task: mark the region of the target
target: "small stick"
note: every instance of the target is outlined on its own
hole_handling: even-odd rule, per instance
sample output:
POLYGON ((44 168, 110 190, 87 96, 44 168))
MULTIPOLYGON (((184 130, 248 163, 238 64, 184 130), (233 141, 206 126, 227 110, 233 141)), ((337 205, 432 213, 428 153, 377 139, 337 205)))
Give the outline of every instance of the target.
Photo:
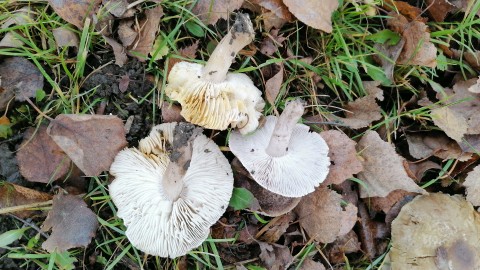
POLYGON ((50 236, 44 232, 35 224, 26 220, 20 218, 12 214, 8 214, 8 216, 9 216, 16 219, 21 222, 35 230, 41 235, 46 238, 47 238, 50 236))
POLYGON ((0 214, 5 214, 22 211, 28 210, 32 210, 33 208, 37 208, 39 207, 52 205, 53 201, 54 200, 50 200, 48 201, 40 202, 29 204, 22 205, 9 207, 4 208, 0 209, 0 214))

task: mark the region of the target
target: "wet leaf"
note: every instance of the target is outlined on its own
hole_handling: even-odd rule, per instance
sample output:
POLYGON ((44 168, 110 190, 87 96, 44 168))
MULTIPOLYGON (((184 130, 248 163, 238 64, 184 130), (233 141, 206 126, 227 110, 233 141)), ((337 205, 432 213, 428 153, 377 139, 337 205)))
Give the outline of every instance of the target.
POLYGON ((339 4, 338 0, 326 0, 322 1, 312 0, 299 1, 291 0, 283 0, 284 4, 288 7, 289 11, 299 20, 307 25, 316 29, 321 30, 328 33, 332 32, 331 18, 332 14, 337 8, 339 4))
POLYGON ((42 226, 42 231, 47 231, 52 230, 50 237, 42 244, 42 248, 50 252, 56 251, 60 252, 65 251, 70 248, 79 247, 86 247, 94 236, 98 225, 97 216, 90 210, 86 204, 80 197, 72 195, 64 195, 61 192, 53 197, 53 206, 42 226))
POLYGON ((354 205, 349 204, 343 208, 341 205, 342 201, 342 196, 335 192, 325 187, 320 186, 315 192, 309 194, 303 198, 294 210, 298 217, 299 223, 309 236, 322 243, 330 243, 336 240, 337 238, 346 234, 353 228, 357 220, 357 209, 354 205))
POLYGON ((69 46, 78 48, 79 44, 79 39, 76 33, 66 28, 60 27, 59 28, 53 29, 52 32, 54 36, 57 47, 60 47, 69 46))
POLYGON ((423 160, 425 161, 417 162, 406 162, 407 164, 404 163, 404 167, 406 168, 407 172, 408 175, 417 182, 420 182, 427 171, 432 169, 441 170, 442 168, 440 165, 432 161, 428 160, 423 160))
MULTIPOLYGON (((0 208, 3 208, 17 206, 31 204, 51 200, 52 197, 46 193, 23 187, 22 186, 4 182, 0 182, 0 208)), ((27 218, 32 216, 36 211, 23 210, 12 213, 21 218, 27 218)))
POLYGON ((85 18, 94 14, 102 1, 103 0, 78 0, 74 1, 66 0, 48 0, 50 5, 61 18, 70 23, 81 29, 83 28, 85 18))
POLYGON ((230 13, 240 8, 245 0, 200 0, 195 2, 196 3, 192 10, 192 11, 203 23, 208 24, 214 24, 221 18, 228 20, 230 13))
POLYGON ((476 166, 468 175, 465 180, 466 181, 462 184, 466 187, 466 195, 467 193, 466 199, 475 206, 480 206, 480 166, 476 166))
POLYGON ((419 8, 411 5, 407 2, 402 1, 390 0, 385 0, 385 4, 384 6, 388 11, 392 11, 397 12, 409 19, 410 21, 419 20, 425 21, 427 20, 419 16, 423 15, 422 14, 422 10, 419 8))
POLYGON ((43 88, 44 84, 44 80, 42 75, 35 65, 26 59, 21 57, 12 57, 4 60, 0 65, 0 75, 2 79, 0 82, 0 111, 4 110, 9 100, 14 96, 17 101, 24 101, 28 98, 35 97, 36 91, 43 88))
POLYGON ((398 155, 392 145, 382 140, 377 132, 368 130, 358 143, 357 150, 361 153, 364 170, 358 174, 358 178, 362 180, 366 184, 366 188, 360 185, 360 198, 373 197, 384 197, 394 190, 401 189, 407 191, 419 193, 425 193, 407 174, 403 165, 403 158, 398 155))
POLYGON ((127 145, 123 123, 121 119, 116 116, 110 115, 77 115, 61 114, 56 117, 54 121, 50 123, 47 132, 60 147, 87 176, 94 176, 98 175, 103 171, 109 170, 111 164, 117 153, 127 145))
POLYGON ((368 201, 369 203, 369 208, 379 212, 381 211, 385 213, 385 214, 389 212, 392 207, 398 202, 404 199, 406 196, 415 195, 415 193, 414 193, 399 189, 398 189, 391 192, 385 197, 370 197, 368 201))
POLYGON ((329 168, 329 173, 326 179, 322 184, 326 186, 332 184, 338 185, 347 179, 352 177, 363 170, 363 167, 359 159, 355 148, 356 142, 350 139, 348 136, 341 132, 336 130, 330 130, 319 133, 326 142, 329 148, 328 156, 329 156, 331 164, 329 168))
POLYGON ((133 47, 130 52, 139 60, 143 62, 145 61, 147 57, 152 51, 153 47, 160 25, 160 20, 164 13, 163 12, 162 6, 159 5, 154 8, 146 10, 145 13, 145 19, 139 22, 141 29, 140 34, 139 32, 138 40, 133 47))
POLYGON ((377 255, 382 253, 386 250, 387 246, 384 240, 388 233, 388 229, 385 223, 372 220, 372 218, 368 212, 366 207, 364 203, 360 203, 358 206, 359 222, 358 228, 360 240, 361 240, 362 250, 370 259, 374 259, 377 255))
POLYGON ((63 177, 70 170, 71 161, 65 153, 54 141, 47 133, 47 126, 42 126, 37 130, 31 126, 24 134, 24 139, 17 153, 18 167, 19 165, 20 172, 27 180, 33 182, 50 183, 63 177))
MULTIPOLYGON (((196 54, 198 49, 199 41, 197 40, 196 42, 189 46, 184 47, 178 50, 179 55, 185 58, 191 59, 195 59, 196 58, 196 54)), ((169 59, 168 57, 168 74, 175 64, 182 61, 181 59, 177 58, 170 57, 169 59)))
POLYGON ((275 101, 278 95, 281 88, 281 86, 283 82, 283 73, 284 69, 282 64, 280 64, 279 66, 278 64, 279 70, 273 77, 272 77, 266 81, 265 86, 265 93, 267 101, 272 105, 275 106, 275 101))
POLYGON ((253 194, 251 192, 244 188, 234 188, 233 191, 232 196, 229 203, 229 206, 233 207, 235 211, 244 209, 251 205, 252 201, 253 202, 254 198, 253 194))

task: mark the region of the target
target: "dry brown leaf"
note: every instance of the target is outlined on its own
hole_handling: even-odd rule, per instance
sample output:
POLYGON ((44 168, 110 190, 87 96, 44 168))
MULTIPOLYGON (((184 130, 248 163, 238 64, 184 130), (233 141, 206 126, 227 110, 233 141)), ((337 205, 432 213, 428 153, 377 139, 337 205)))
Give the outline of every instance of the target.
POLYGON ((443 130, 449 137, 457 141, 457 142, 461 142, 463 137, 467 132, 468 128, 468 124, 466 120, 460 114, 448 107, 441 107, 439 108, 432 109, 430 115, 432 119, 436 126, 443 130))
POLYGON ((269 35, 266 36, 262 42, 260 49, 260 52, 268 56, 272 56, 278 49, 278 47, 283 47, 283 42, 287 39, 282 35, 284 34, 278 35, 279 31, 278 29, 272 29, 269 34, 269 35))
POLYGON ((279 71, 272 77, 266 81, 265 86, 265 95, 268 102, 273 106, 275 106, 275 101, 280 91, 282 83, 283 83, 283 70, 284 72, 283 64, 278 64, 280 65, 276 65, 279 67, 279 71))
POLYGON ((368 130, 358 143, 357 150, 361 153, 363 166, 364 170, 358 174, 358 178, 362 180, 366 184, 366 188, 360 185, 360 198, 373 197, 385 197, 391 192, 398 189, 418 193, 425 193, 425 191, 416 184, 407 174, 403 165, 403 158, 396 153, 392 145, 382 140, 377 132, 368 130))
POLYGON ((102 0, 78 0, 74 1, 68 0, 48 0, 49 4, 60 17, 66 21, 74 25, 80 29, 83 29, 85 19, 95 13, 100 4, 101 4, 102 0))
POLYGON ((468 91, 475 94, 479 94, 480 92, 480 76, 479 79, 477 79, 476 83, 468 88, 468 91))
POLYGON ((160 20, 164 13, 163 12, 162 6, 159 5, 154 8, 146 10, 145 13, 145 19, 140 22, 141 30, 139 34, 137 42, 135 43, 130 52, 139 60, 144 63, 148 55, 152 50, 156 37, 158 31, 160 26, 160 20))
POLYGON ((398 202, 402 200, 407 196, 416 194, 406 191, 402 190, 398 189, 400 190, 395 190, 391 192, 385 197, 372 197, 368 199, 369 207, 371 209, 378 212, 381 211, 385 213, 385 214, 389 212, 392 207, 398 202))
POLYGON ((57 47, 62 47, 67 46, 74 47, 78 48, 79 44, 79 39, 76 33, 66 28, 60 27, 59 28, 53 29, 52 32, 54 36, 57 47))
POLYGON ((375 60, 381 64, 384 70, 386 76, 389 80, 393 82, 394 80, 393 71, 394 73, 395 64, 405 44, 405 40, 401 39, 396 45, 389 45, 387 42, 383 44, 378 43, 374 45, 374 49, 378 50, 379 54, 375 55, 375 60))
POLYGON ((439 170, 443 168, 438 164, 432 161, 428 160, 423 160, 425 161, 417 162, 407 162, 404 165, 407 171, 407 174, 418 183, 419 182, 420 182, 424 175, 426 171, 433 169, 439 170))
POLYGON ((477 70, 480 70, 480 51, 476 50, 472 52, 473 51, 462 51, 454 49, 451 49, 453 56, 457 59, 462 59, 468 63, 471 67, 477 70))
POLYGON ((361 250, 361 246, 356 233, 352 230, 345 235, 340 237, 328 247, 327 253, 329 260, 330 264, 337 264, 345 262, 346 254, 357 252, 361 250))
POLYGON ((290 22, 293 20, 293 16, 289 11, 287 7, 283 2, 282 0, 253 0, 253 2, 255 2, 260 6, 265 9, 272 12, 275 16, 288 22, 290 22))
POLYGON ((10 31, 10 32, 5 33, 4 37, 0 40, 0 47, 18 48, 23 46, 25 44, 19 39, 18 39, 16 35, 19 35, 18 32, 14 31, 10 31))
POLYGON ((268 228, 258 239, 259 240, 268 243, 276 243, 283 235, 286 231, 290 225, 295 219, 295 215, 291 212, 290 212, 286 214, 278 217, 278 218, 273 219, 267 224, 268 228))
POLYGON ((293 16, 285 5, 282 0, 253 0, 244 2, 250 5, 248 8, 257 13, 262 14, 259 16, 263 21, 264 25, 267 32, 273 28, 280 29, 284 24, 293 20, 293 16))
MULTIPOLYGON (((0 209, 3 208, 23 205, 36 203, 51 200, 52 197, 49 194, 20 186, 11 183, 1 182, 0 185, 0 209)), ((23 211, 14 212, 15 215, 21 218, 26 218, 31 216, 36 211, 22 210, 23 211)))
POLYGON ((405 41, 405 43, 401 53, 397 61, 398 64, 416 65, 423 66, 432 67, 432 68, 436 67, 436 56, 437 50, 434 44, 430 40, 430 33, 428 32, 428 28, 423 22, 415 21, 410 22, 403 16, 394 12, 389 13, 390 18, 387 21, 387 25, 394 31, 400 34, 405 41))
POLYGON ((429 157, 433 155, 442 159, 457 159, 460 161, 465 161, 471 159, 471 154, 464 153, 460 147, 459 144, 442 133, 431 133, 426 134, 412 134, 406 135, 409 148, 410 155, 416 159, 424 159, 429 157))
POLYGON ((326 179, 321 185, 328 185, 333 184, 338 185, 347 179, 352 177, 363 170, 362 164, 357 156, 357 153, 355 148, 356 142, 350 139, 348 136, 341 132, 336 130, 330 130, 319 133, 326 142, 329 148, 328 156, 329 156, 331 164, 329 168, 329 173, 326 179))
POLYGON ((358 99, 354 101, 347 104, 344 108, 346 111, 346 118, 337 117, 338 120, 342 122, 346 125, 354 129, 358 129, 366 127, 374 121, 381 119, 381 110, 380 106, 376 103, 376 99, 377 100, 383 101, 383 89, 378 88, 379 82, 369 81, 367 82, 363 82, 363 85, 368 94, 367 96, 358 99))
POLYGON ((426 0, 427 9, 430 15, 435 21, 439 22, 443 22, 448 13, 453 12, 456 8, 454 5, 447 0, 426 0))
POLYGON ((324 270, 326 269, 322 263, 311 260, 313 259, 307 258, 303 261, 303 262, 299 270, 324 270))
MULTIPOLYGON (((36 91, 43 88, 44 84, 44 80, 42 75, 35 65, 30 62, 26 59, 21 57, 11 57, 4 60, 0 65, 0 75, 1 79, 0 84, 0 102, 5 100, 8 102, 14 96, 17 101, 24 101, 28 98, 35 97, 36 91)), ((5 108, 7 104, 0 104, 0 112, 5 108)))
POLYGON ((235 10, 239 9, 242 5, 245 0, 200 0, 195 2, 196 3, 192 10, 192 11, 200 20, 206 24, 214 24, 221 18, 228 20, 230 14, 235 10))
POLYGON ((403 207, 396 219, 392 223, 392 246, 390 253, 392 269, 409 269, 413 270, 436 269, 480 269, 480 224, 480 214, 473 209, 472 205, 460 196, 451 196, 439 193, 433 193, 429 195, 418 196, 403 207), (439 268, 438 263, 450 266, 446 268, 439 268))
POLYGON ((411 21, 418 20, 426 21, 427 20, 419 16, 423 15, 422 14, 422 10, 420 8, 413 6, 408 3, 403 1, 390 0, 386 0, 384 1, 385 3, 384 8, 389 11, 394 11, 399 13, 407 18, 411 21))
POLYGON ((292 262, 293 258, 288 247, 276 244, 270 244, 258 241, 260 248, 261 252, 259 257, 262 261, 267 269, 272 270, 282 270, 286 268, 284 267, 292 262))
POLYGON ((119 43, 112 38, 106 37, 108 36, 103 36, 105 40, 112 48, 114 53, 115 59, 115 64, 121 67, 128 61, 128 59, 125 48, 119 43))
POLYGON ((311 0, 300 1, 292 0, 283 0, 284 4, 288 7, 289 11, 299 20, 307 25, 316 29, 321 30, 328 33, 332 33, 332 24, 331 20, 332 14, 337 8, 339 4, 338 0, 323 0, 325 1, 311 0))
POLYGON ((88 176, 96 176, 109 169, 112 162, 117 153, 127 145, 123 123, 121 119, 116 116, 110 115, 83 115, 61 114, 56 117, 49 125, 47 132, 53 139, 82 171, 88 176))
POLYGON ((182 122, 186 121, 184 119, 181 115, 181 107, 177 105, 173 104, 169 104, 168 102, 163 102, 161 109, 162 121, 162 123, 178 122, 182 122))
POLYGON ((70 248, 79 247, 86 247, 94 236, 98 225, 97 216, 88 207, 81 197, 71 195, 65 195, 61 192, 53 197, 53 206, 42 226, 43 231, 53 230, 49 238, 42 244, 42 248, 50 252, 56 251, 61 252, 65 251, 70 248))
POLYGON ((372 260, 377 257, 377 255, 382 253, 387 249, 387 244, 384 239, 387 235, 388 229, 385 223, 373 220, 368 211, 364 203, 361 203, 358 205, 359 223, 358 229, 362 247, 362 251, 372 260))
POLYGON ((330 189, 320 186, 316 191, 302 198, 300 202, 294 210, 298 217, 299 223, 309 236, 322 243, 330 243, 336 240, 337 238, 346 234, 353 228, 357 220, 357 209, 354 205, 349 204, 343 209, 341 205, 342 201, 342 196, 330 189))
POLYGON ((134 24, 134 20, 133 19, 131 20, 122 20, 119 24, 118 29, 118 33, 119 39, 124 47, 126 48, 133 44, 136 39, 137 39, 138 35, 136 31, 132 29, 132 25, 134 24))
POLYGON ((28 181, 46 183, 50 183, 63 177, 70 170, 71 161, 58 145, 57 145, 47 133, 47 126, 41 126, 35 134, 35 128, 29 128, 24 134, 24 139, 20 148, 17 153, 17 158, 20 172, 28 181))
POLYGON ((470 172, 468 174, 463 184, 466 188, 466 192, 467 194, 466 199, 475 206, 480 206, 480 165, 478 165, 470 172))
POLYGON ((128 4, 129 4, 127 0, 103 0, 102 3, 103 3, 103 7, 109 12, 116 17, 122 17, 127 10, 128 4))

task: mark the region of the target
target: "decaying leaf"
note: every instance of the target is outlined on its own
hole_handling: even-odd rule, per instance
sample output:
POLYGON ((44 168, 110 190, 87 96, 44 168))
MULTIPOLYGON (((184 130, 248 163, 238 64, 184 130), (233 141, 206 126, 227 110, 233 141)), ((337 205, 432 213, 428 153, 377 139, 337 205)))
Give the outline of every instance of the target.
POLYGON ((228 19, 230 14, 241 7, 244 1, 245 0, 198 0, 192 10, 193 13, 198 16, 199 19, 206 24, 214 24, 221 18, 228 19))
MULTIPOLYGON (((178 50, 179 54, 179 55, 185 58, 191 59, 195 59, 196 58, 196 54, 198 49, 199 41, 197 40, 196 42, 189 46, 184 47, 178 50)), ((168 74, 175 64, 182 61, 181 59, 177 58, 170 57, 168 60, 168 74)))
POLYGON ((97 216, 88 207, 81 197, 73 195, 63 195, 63 193, 59 193, 53 197, 53 206, 42 226, 42 231, 47 231, 52 230, 50 237, 42 244, 42 248, 50 252, 58 251, 59 252, 65 251, 70 248, 79 247, 86 247, 94 236, 98 225, 97 216))
MULTIPOLYGON (((477 3, 476 0, 452 0, 451 3, 464 12, 468 14, 472 13, 475 9, 474 8, 474 4, 477 3)), ((476 9, 476 12, 477 16, 480 16, 480 10, 476 9)))
POLYGON ((463 151, 460 147, 459 144, 445 135, 440 133, 434 133, 430 132, 429 134, 407 134, 407 139, 409 150, 410 155, 416 159, 423 159, 427 158, 431 156, 435 156, 444 159, 457 159, 460 161, 465 161, 471 159, 471 154, 465 153, 463 151))
POLYGON ((180 113, 181 113, 181 107, 177 105, 173 104, 169 104, 168 102, 163 102, 161 109, 162 121, 162 123, 179 122, 183 122, 184 120, 180 113))
POLYGON ((428 7, 428 11, 430 15, 435 21, 439 22, 443 22, 448 13, 453 12, 456 8, 454 5, 447 0, 426 0, 426 3, 428 7))
POLYGON ((448 136, 458 142, 462 141, 463 136, 467 133, 468 128, 468 124, 465 118, 463 118, 460 114, 448 107, 439 107, 441 108, 436 108, 431 111, 430 115, 435 125, 442 129, 448 136))
POLYGON ((323 264, 319 262, 313 261, 312 259, 308 258, 306 258, 303 262, 299 270, 325 270, 325 268, 323 264))
POLYGON ((385 3, 384 8, 389 11, 395 11, 409 19, 410 21, 417 20, 424 20, 421 16, 423 11, 419 8, 411 5, 407 2, 394 0, 385 0, 384 3, 385 3))
POLYGON ((362 180, 366 184, 366 188, 361 185, 360 190, 360 198, 373 197, 385 197, 391 192, 398 189, 418 193, 425 193, 407 174, 403 165, 403 158, 398 155, 392 145, 382 140, 377 132, 368 130, 358 143, 357 150, 361 153, 363 166, 364 170, 358 174, 358 178, 362 180))
POLYGON ((471 85, 468 89, 468 91, 472 93, 479 94, 480 92, 480 78, 478 78, 475 84, 471 85))
POLYGON ((268 243, 276 243, 283 235, 286 231, 290 225, 295 219, 295 215, 291 212, 290 212, 286 214, 273 219, 266 225, 267 229, 265 230, 263 229, 261 230, 265 232, 259 237, 258 238, 259 240, 268 243))
MULTIPOLYGON (((0 208, 4 208, 8 207, 24 205, 47 201, 53 198, 49 194, 20 186, 13 184, 4 182, 0 182, 0 208)), ((22 210, 23 211, 14 212, 15 215, 21 218, 26 218, 32 215, 36 211, 22 210)))
POLYGON ((260 49, 260 52, 268 56, 272 56, 278 49, 278 47, 283 47, 283 42, 287 39, 281 33, 279 36, 279 29, 271 29, 270 34, 266 36, 262 42, 260 49))
POLYGON ((457 59, 461 59, 467 62, 471 67, 475 69, 480 70, 480 51, 476 50, 472 51, 464 51, 453 49, 451 49, 454 58, 457 59))
POLYGON ((422 22, 415 20, 410 22, 403 16, 394 12, 392 12, 388 15, 392 17, 387 20, 387 25, 394 31, 400 34, 405 41, 402 51, 397 60, 397 64, 415 65, 431 67, 436 67, 436 56, 437 50, 434 44, 430 40, 430 33, 427 31, 428 27, 422 22))
POLYGON ((328 156, 329 156, 331 164, 329 168, 329 173, 326 179, 321 185, 328 185, 333 184, 338 185, 347 179, 352 177, 363 170, 362 164, 357 156, 357 153, 355 148, 356 142, 350 139, 348 136, 341 132, 336 130, 330 130, 319 133, 326 142, 329 148, 328 156))
POLYGON ((289 11, 287 7, 282 0, 250 0, 244 2, 244 6, 249 9, 257 13, 261 14, 260 18, 263 20, 265 29, 268 33, 273 28, 280 29, 284 24, 293 20, 293 15, 289 11))
POLYGON ((103 0, 102 3, 103 3, 103 7, 109 12, 116 17, 122 17, 123 15, 127 10, 128 4, 129 4, 127 0, 103 0))
POLYGON ((12 32, 9 32, 5 33, 4 37, 0 40, 0 48, 2 47, 17 48, 21 47, 25 44, 21 40, 17 38, 16 34, 13 30, 12 32))
POLYGON ((132 25, 134 24, 134 20, 123 20, 119 23, 118 30, 118 35, 121 42, 124 47, 128 47, 132 45, 137 38, 139 33, 132 29, 132 25))
POLYGON ((385 72, 386 77, 391 81, 394 82, 394 77, 393 75, 395 64, 400 55, 405 44, 405 40, 401 39, 397 44, 391 45, 386 42, 383 44, 375 44, 374 47, 379 53, 375 58, 382 66, 385 72))
POLYGON ((380 211, 384 212, 385 214, 389 212, 392 207, 398 202, 402 200, 407 196, 414 195, 415 193, 410 192, 403 190, 399 189, 391 192, 385 197, 372 197, 368 199, 369 207, 369 208, 379 212, 380 211))
POLYGON ((388 229, 385 223, 376 221, 372 219, 364 203, 360 203, 358 206, 359 222, 358 228, 360 240, 361 240, 362 250, 370 259, 374 259, 377 255, 383 253, 386 249, 388 244, 384 239, 387 235, 388 229))
POLYGON ((353 228, 357 220, 357 209, 354 205, 349 204, 343 209, 341 205, 342 201, 342 196, 330 189, 320 186, 315 192, 311 193, 303 198, 294 210, 297 215, 301 227, 306 231, 309 236, 322 243, 330 243, 336 240, 337 238, 346 234, 353 228))
POLYGON ((363 85, 368 94, 367 96, 358 99, 354 101, 347 104, 344 108, 346 111, 346 118, 337 117, 339 121, 343 122, 346 125, 354 129, 358 129, 366 127, 374 121, 381 119, 381 110, 380 106, 376 103, 376 99, 377 100, 383 101, 383 89, 378 88, 379 82, 368 81, 370 82, 363 82, 363 85))
POLYGON ((278 95, 281 88, 281 86, 283 82, 283 73, 284 69, 282 64, 280 64, 279 66, 278 64, 279 70, 273 77, 272 77, 266 81, 265 86, 265 92, 266 98, 269 103, 274 106, 275 105, 275 101, 278 95))
POLYGON ((143 62, 145 61, 147 56, 151 53, 156 37, 158 31, 160 26, 160 20, 163 15, 163 11, 162 6, 159 5, 151 9, 145 10, 145 19, 140 22, 141 30, 138 37, 138 41, 135 43, 130 52, 139 60, 143 62))
POLYGON ((23 57, 12 57, 4 60, 0 65, 0 75, 1 79, 0 84, 0 111, 4 110, 9 100, 14 96, 17 101, 24 101, 28 98, 35 97, 36 91, 43 88, 44 84, 43 76, 36 66, 23 57), (2 103, 6 100, 5 104, 2 103))
POLYGON ((299 1, 293 0, 283 0, 284 4, 288 7, 289 11, 299 20, 307 25, 319 30, 329 33, 333 32, 332 31, 331 18, 332 14, 337 8, 339 4, 338 0, 326 0, 322 1, 312 0, 299 1))
POLYGON ((102 0, 78 0, 74 1, 66 0, 48 0, 50 5, 61 18, 70 23, 81 29, 83 28, 85 18, 95 13, 100 4, 101 4, 102 0))
POLYGON ((433 169, 437 169, 438 170, 442 169, 442 168, 439 164, 429 160, 423 160, 425 161, 417 162, 405 162, 404 164, 404 168, 405 166, 408 175, 417 182, 421 181, 426 171, 433 169))
POLYGON ((286 268, 284 267, 292 262, 293 258, 288 247, 276 244, 270 244, 258 241, 260 248, 261 252, 259 256, 262 261, 267 269, 272 270, 282 270, 286 268))
POLYGON ((37 131, 33 128, 29 128, 24 134, 24 139, 20 148, 17 153, 17 158, 20 171, 23 176, 28 180, 33 182, 50 183, 63 177, 70 170, 71 161, 68 157, 56 143, 52 139, 47 133, 47 126, 41 126, 37 131))
POLYGON ((61 114, 56 117, 54 121, 52 121, 48 127, 47 132, 60 147, 81 170, 88 176, 97 176, 103 171, 109 170, 110 166, 118 152, 127 145, 123 123, 121 119, 116 116, 110 115, 83 115, 61 114))
POLYGON ((63 27, 58 27, 60 28, 53 29, 52 32, 54 36, 57 47, 61 47, 68 46, 78 48, 79 44, 79 39, 76 33, 68 29, 63 27))
POLYGON ((468 175, 465 180, 466 181, 462 184, 466 187, 466 191, 467 195, 466 199, 475 206, 480 206, 480 166, 476 166, 468 175))
POLYGON ((119 43, 112 38, 105 36, 104 37, 105 41, 111 46, 114 53, 115 59, 115 64, 121 67, 128 61, 128 59, 125 48, 119 43))
POLYGON ((439 193, 418 196, 403 207, 398 216, 392 223, 392 246, 390 253, 392 269, 409 269, 413 270, 436 269, 480 269, 480 226, 480 214, 474 210, 472 205, 460 196, 451 196, 439 193))
POLYGON ((353 230, 345 235, 340 237, 328 247, 327 253, 330 263, 332 264, 345 263, 346 254, 357 252, 361 250, 361 245, 358 240, 358 236, 353 230))

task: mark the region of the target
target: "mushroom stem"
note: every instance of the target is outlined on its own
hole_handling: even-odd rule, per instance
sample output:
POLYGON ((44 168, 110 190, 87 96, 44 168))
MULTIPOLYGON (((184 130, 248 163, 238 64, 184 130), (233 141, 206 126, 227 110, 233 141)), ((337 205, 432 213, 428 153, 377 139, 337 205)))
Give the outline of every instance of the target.
POLYGON ((276 123, 268 145, 266 149, 266 153, 273 157, 277 157, 284 156, 288 151, 288 147, 293 130, 295 126, 300 119, 304 112, 304 108, 301 100, 297 99, 288 103, 282 113, 278 118, 276 123))
POLYGON ((225 81, 228 70, 239 51, 253 41, 254 35, 253 27, 250 19, 247 14, 238 13, 234 24, 230 29, 226 36, 224 36, 211 55, 204 68, 203 73, 203 79, 217 83, 225 81))

